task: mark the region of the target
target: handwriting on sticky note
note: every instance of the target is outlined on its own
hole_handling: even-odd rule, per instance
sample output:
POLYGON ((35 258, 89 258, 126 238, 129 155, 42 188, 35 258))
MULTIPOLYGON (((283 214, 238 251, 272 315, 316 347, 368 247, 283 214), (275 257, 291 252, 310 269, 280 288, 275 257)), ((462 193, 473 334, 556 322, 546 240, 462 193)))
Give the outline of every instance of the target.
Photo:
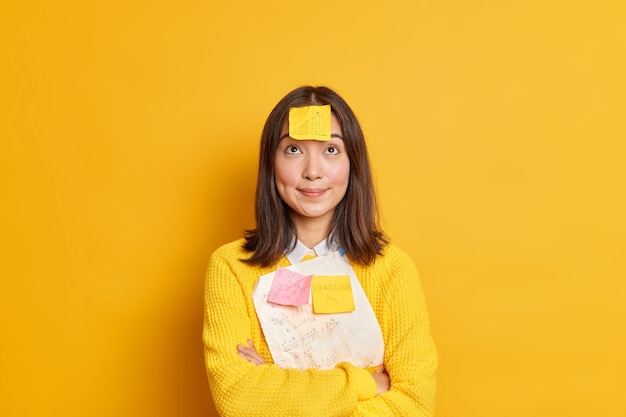
POLYGON ((300 306, 308 303, 309 299, 310 290, 312 275, 306 275, 293 271, 279 267, 275 274, 268 297, 268 301, 275 304, 296 306, 300 306))
POLYGON ((333 276, 321 276, 315 275, 312 280, 311 287, 314 313, 336 313, 349 312, 355 309, 353 294, 349 276, 345 275, 333 276))
POLYGON ((294 139, 299 140, 316 140, 329 141, 331 138, 331 105, 325 105, 323 106, 315 106, 295 107, 289 109, 289 136, 294 139))

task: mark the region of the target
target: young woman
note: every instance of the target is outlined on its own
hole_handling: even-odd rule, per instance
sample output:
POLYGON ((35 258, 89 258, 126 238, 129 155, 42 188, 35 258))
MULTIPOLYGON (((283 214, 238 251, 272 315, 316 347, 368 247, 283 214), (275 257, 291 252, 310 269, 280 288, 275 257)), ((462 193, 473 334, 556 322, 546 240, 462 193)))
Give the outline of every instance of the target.
MULTIPOLYGON (((379 226, 376 202, 364 136, 355 115, 345 101, 330 88, 306 86, 292 91, 279 102, 268 117, 262 134, 256 198, 256 228, 247 232, 244 238, 220 247, 212 255, 207 269, 203 336, 207 374, 216 408, 222 416, 433 416, 437 355, 430 333, 428 316, 418 275, 413 263, 407 255, 388 241, 379 226), (353 282, 355 300, 363 291, 367 306, 358 305, 353 313, 338 313, 339 322, 346 315, 373 311, 375 324, 362 331, 367 341, 357 343, 368 348, 367 337, 375 344, 376 335, 382 332, 381 366, 369 368, 348 357, 326 369, 322 365, 302 368, 280 366, 275 349, 263 304, 268 302, 267 295, 260 301, 255 289, 262 280, 276 280, 279 269, 305 268, 309 265, 320 265, 334 257, 347 260, 358 282, 353 282), (315 111, 316 120, 295 119, 296 110, 315 111), (312 131, 327 129, 331 130, 322 138, 312 131), (330 106, 330 117, 319 116, 330 106)), ((295 347, 295 356, 308 353, 301 343, 295 347)), ((311 320, 329 318, 307 310, 311 320)), ((292 306, 270 306, 289 310, 292 306)))

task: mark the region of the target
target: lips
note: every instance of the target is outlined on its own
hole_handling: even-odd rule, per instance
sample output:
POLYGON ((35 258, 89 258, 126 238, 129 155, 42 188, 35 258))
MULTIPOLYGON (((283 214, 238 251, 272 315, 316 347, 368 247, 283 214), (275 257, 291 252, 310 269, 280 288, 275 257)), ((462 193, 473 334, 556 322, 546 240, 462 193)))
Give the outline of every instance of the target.
POLYGON ((328 190, 324 189, 298 189, 299 191, 303 196, 313 198, 322 196, 328 190))

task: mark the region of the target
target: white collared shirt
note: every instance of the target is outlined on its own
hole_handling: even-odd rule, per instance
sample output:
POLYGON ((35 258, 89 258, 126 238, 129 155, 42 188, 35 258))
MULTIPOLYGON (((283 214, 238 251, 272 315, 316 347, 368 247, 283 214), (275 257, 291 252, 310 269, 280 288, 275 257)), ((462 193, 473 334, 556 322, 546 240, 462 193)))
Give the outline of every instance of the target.
POLYGON ((293 250, 284 253, 289 261, 292 265, 298 263, 302 262, 303 258, 308 255, 319 256, 323 256, 336 250, 337 250, 337 247, 328 245, 328 239, 325 239, 319 243, 312 248, 309 248, 300 241, 296 239, 296 244, 293 250))

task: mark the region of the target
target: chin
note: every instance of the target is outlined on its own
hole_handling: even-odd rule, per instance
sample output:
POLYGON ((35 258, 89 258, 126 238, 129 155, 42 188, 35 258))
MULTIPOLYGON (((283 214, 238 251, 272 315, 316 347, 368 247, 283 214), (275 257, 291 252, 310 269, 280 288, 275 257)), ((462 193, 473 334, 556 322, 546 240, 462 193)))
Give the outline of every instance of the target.
POLYGON ((329 211, 323 211, 311 210, 309 211, 301 211, 297 212, 298 215, 303 218, 310 219, 315 219, 322 218, 329 215, 329 211))

